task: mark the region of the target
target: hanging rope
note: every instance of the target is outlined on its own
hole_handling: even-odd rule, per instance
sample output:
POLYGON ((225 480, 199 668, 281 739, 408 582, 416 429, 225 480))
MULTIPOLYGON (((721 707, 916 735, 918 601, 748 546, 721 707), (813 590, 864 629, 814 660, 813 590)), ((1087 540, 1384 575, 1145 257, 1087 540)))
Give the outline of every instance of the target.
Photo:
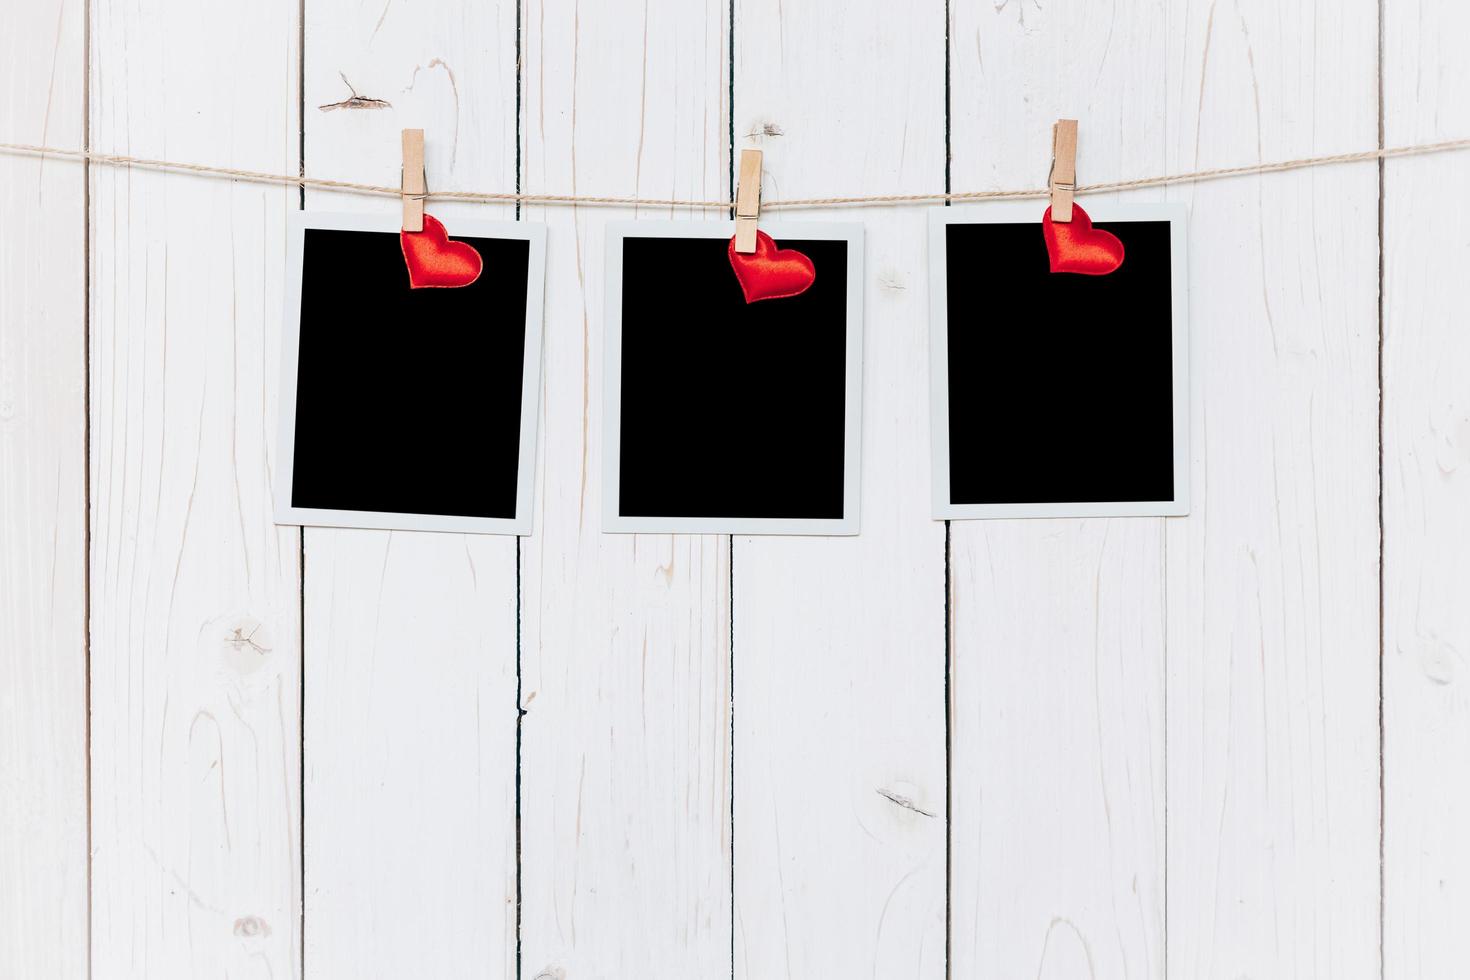
MULTIPOLYGON (((15 154, 58 157, 105 165, 123 166, 243 181, 399 197, 401 188, 300 175, 284 175, 260 171, 18 143, 0 143, 0 151, 15 154)), ((1374 161, 1470 149, 1470 138, 1444 141, 1181 173, 1077 186, 1077 193, 1100 193, 1304 169, 1330 165, 1374 161)), ((557 205, 596 205, 730 209, 734 203, 729 200, 713 200, 464 191, 430 191, 430 200, 557 205)), ((1030 189, 808 198, 763 202, 763 208, 811 208, 865 205, 908 205, 932 203, 1044 198, 1050 193, 1044 188, 1030 189)))

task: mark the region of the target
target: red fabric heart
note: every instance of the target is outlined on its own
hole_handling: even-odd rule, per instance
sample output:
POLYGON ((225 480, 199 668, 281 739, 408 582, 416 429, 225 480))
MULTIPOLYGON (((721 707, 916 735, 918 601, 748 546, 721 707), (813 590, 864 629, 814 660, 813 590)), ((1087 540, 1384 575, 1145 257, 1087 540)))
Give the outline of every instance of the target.
POLYGON ((400 231, 400 238, 402 250, 408 271, 411 288, 450 288, 467 286, 478 280, 484 264, 478 251, 467 243, 449 240, 444 227, 437 219, 425 213, 423 232, 400 231))
POLYGON ((1074 204, 1072 221, 1068 223, 1054 223, 1048 206, 1043 218, 1043 231, 1052 273, 1064 272, 1098 276, 1112 273, 1121 266, 1124 258, 1124 246, 1116 236, 1108 232, 1094 228, 1089 217, 1081 207, 1074 204))
POLYGON ((778 249, 775 242, 764 232, 757 231, 756 252, 748 254, 738 253, 735 249, 735 238, 731 237, 728 248, 729 260, 748 304, 761 300, 793 297, 806 291, 815 282, 815 268, 809 257, 795 249, 778 249))

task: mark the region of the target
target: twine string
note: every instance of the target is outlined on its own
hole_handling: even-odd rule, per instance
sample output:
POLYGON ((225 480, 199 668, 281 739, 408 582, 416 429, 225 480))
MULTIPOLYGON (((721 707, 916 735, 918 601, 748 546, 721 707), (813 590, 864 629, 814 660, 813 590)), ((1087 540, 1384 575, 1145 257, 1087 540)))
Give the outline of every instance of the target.
MULTIPOLYGON (((15 154, 68 158, 93 163, 181 173, 243 181, 399 197, 402 192, 399 187, 175 161, 19 143, 0 143, 0 151, 15 154)), ((1196 171, 1077 186, 1076 193, 1102 193, 1288 171, 1332 165, 1444 153, 1470 148, 1470 137, 1442 141, 1196 171)), ((734 207, 734 201, 563 194, 462 191, 431 191, 427 196, 430 200, 557 205, 592 205, 670 207, 725 210, 734 207)), ((908 205, 932 203, 1045 198, 1050 192, 1045 188, 805 198, 761 202, 763 209, 815 208, 857 205, 908 205)))

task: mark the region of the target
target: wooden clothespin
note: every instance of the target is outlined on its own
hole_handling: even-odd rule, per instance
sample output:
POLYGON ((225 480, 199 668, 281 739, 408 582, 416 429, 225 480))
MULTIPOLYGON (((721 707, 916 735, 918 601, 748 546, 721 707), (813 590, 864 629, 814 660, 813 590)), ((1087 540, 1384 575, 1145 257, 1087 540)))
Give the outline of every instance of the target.
POLYGON ((1056 223, 1071 223, 1076 181, 1077 121, 1072 119, 1060 119, 1053 126, 1053 156, 1049 182, 1051 213, 1052 221, 1056 223))
POLYGON ((424 224, 424 202, 427 195, 425 167, 424 134, 423 129, 403 129, 402 134, 402 165, 401 186, 402 208, 402 230, 409 232, 422 232, 424 224))
POLYGON ((735 252, 745 254, 755 253, 757 241, 756 234, 760 203, 762 167, 762 151, 753 149, 743 149, 741 156, 735 211, 735 252))

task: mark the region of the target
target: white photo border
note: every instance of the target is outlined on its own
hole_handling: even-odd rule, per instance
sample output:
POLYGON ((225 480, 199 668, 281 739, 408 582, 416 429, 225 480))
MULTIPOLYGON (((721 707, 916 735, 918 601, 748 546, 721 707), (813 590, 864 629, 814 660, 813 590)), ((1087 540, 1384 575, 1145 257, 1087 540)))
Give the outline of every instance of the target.
POLYGON ((299 358, 301 302, 305 232, 309 229, 379 232, 397 236, 401 228, 400 215, 295 211, 288 221, 288 263, 283 315, 281 383, 279 388, 278 451, 275 485, 275 524, 491 534, 530 535, 533 529, 534 491, 543 352, 543 326, 547 232, 544 224, 513 221, 452 220, 451 238, 492 238, 522 240, 529 242, 520 432, 515 517, 504 518, 343 510, 291 506, 299 358))
POLYGON ((1129 516, 1182 516, 1189 513, 1190 478, 1190 367, 1188 309, 1187 208, 1180 203, 1123 204, 1087 203, 1086 211, 1093 222, 1168 221, 1170 226, 1172 341, 1173 500, 1142 501, 957 504, 950 500, 948 383, 947 228, 953 224, 1035 223, 1039 237, 1045 202, 1006 202, 931 209, 929 217, 931 456, 931 493, 933 517, 937 520, 970 519, 1129 516))
POLYGON ((734 220, 717 221, 614 221, 607 226, 604 352, 603 532, 617 533, 697 533, 803 535, 855 535, 859 533, 863 356, 864 250, 863 226, 855 223, 802 222, 761 222, 761 228, 779 244, 788 240, 842 240, 847 242, 843 517, 826 519, 721 517, 627 516, 620 514, 620 439, 623 243, 626 238, 695 238, 727 240, 734 235, 734 220))

